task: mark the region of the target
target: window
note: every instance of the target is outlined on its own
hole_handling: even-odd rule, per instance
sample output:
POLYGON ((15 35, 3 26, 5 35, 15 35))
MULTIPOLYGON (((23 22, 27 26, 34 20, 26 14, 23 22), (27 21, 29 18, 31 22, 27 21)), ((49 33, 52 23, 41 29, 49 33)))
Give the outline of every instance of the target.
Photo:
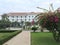
POLYGON ((26 22, 26 19, 25 20, 26 22))
POLYGON ((17 20, 18 22, 18 19, 17 20))
POLYGON ((26 16, 25 17, 26 19, 26 16))
POLYGON ((21 17, 22 19, 22 16, 21 17))
POLYGON ((21 20, 22 22, 22 19, 21 20))
POLYGON ((32 15, 32 17, 33 17, 33 16, 32 15))
POLYGON ((8 17, 9 19, 9 16, 8 17))
POLYGON ((30 16, 29 17, 30 19, 30 16))
POLYGON ((19 17, 17 16, 16 16, 17 18, 19 17))
POLYGON ((14 21, 14 19, 11 20, 14 21))
POLYGON ((30 19, 29 20, 30 22, 30 19))
POLYGON ((14 18, 14 16, 11 17, 14 18))

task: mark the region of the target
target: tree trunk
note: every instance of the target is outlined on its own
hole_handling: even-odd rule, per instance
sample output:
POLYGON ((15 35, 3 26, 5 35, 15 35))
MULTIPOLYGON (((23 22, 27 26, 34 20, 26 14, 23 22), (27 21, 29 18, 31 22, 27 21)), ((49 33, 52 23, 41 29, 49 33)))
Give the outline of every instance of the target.
POLYGON ((43 27, 41 27, 41 32, 43 32, 43 27))
POLYGON ((34 31, 35 33, 35 30, 34 31))
POLYGON ((56 41, 56 31, 54 31, 56 30, 52 31, 53 35, 53 37, 56 41))
POLYGON ((57 42, 59 42, 60 40, 60 33, 59 31, 57 38, 57 42))
POLYGON ((56 31, 53 31, 53 35, 54 39, 58 42, 60 41, 60 32, 57 33, 56 31))
POLYGON ((41 29, 41 32, 43 32, 43 29, 41 29))

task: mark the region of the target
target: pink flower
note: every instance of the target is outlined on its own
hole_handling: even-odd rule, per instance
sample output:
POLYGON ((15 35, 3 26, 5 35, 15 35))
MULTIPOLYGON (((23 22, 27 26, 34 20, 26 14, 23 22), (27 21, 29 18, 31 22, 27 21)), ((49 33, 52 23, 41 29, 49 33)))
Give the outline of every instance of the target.
POLYGON ((54 21, 54 17, 50 16, 49 19, 52 23, 54 21))
POLYGON ((55 22, 58 22, 59 20, 59 19, 56 15, 55 17, 55 22))
POLYGON ((32 25, 34 25, 34 18, 32 21, 32 25))

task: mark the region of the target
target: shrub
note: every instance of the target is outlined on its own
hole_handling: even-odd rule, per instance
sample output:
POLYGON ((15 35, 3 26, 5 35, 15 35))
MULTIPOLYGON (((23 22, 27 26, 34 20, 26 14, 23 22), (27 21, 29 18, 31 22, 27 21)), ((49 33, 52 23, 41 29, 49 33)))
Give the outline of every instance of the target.
POLYGON ((40 24, 41 26, 47 28, 48 30, 52 30, 57 29, 59 24, 59 20, 58 16, 54 15, 48 16, 50 15, 46 16, 45 16, 41 19, 40 24), (44 17, 45 17, 45 18, 44 19, 44 17))
POLYGON ((30 29, 34 30, 34 32, 39 28, 35 26, 34 26, 30 29))
POLYGON ((11 33, 8 35, 6 35, 0 39, 0 45, 2 45, 2 44, 10 39, 15 36, 19 33, 22 32, 21 30, 19 31, 7 31, 3 32, 5 31, 1 31, 0 33, 2 33, 4 35, 5 32, 8 33, 6 34, 11 33))
POLYGON ((52 14, 51 15, 49 15, 49 12, 48 15, 42 17, 40 21, 40 24, 43 28, 45 28, 50 31, 53 32, 53 35, 56 40, 59 41, 59 38, 60 38, 60 19, 59 16, 57 14, 53 14, 53 15, 52 14), (58 31, 56 32, 56 31, 58 31), (56 34, 58 34, 56 35, 56 34), (58 33, 57 33, 58 32, 58 33))
POLYGON ((10 21, 0 20, 0 29, 4 29, 8 27, 10 27, 11 22, 10 21))

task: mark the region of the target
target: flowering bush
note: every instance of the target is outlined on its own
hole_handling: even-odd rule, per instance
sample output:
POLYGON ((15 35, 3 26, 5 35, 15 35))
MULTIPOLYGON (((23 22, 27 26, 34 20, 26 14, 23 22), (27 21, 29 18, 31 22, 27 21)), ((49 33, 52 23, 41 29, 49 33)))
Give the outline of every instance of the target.
POLYGON ((46 15, 48 16, 43 16, 40 21, 40 25, 45 28, 49 29, 47 30, 51 30, 58 29, 59 31, 58 27, 60 27, 59 23, 60 25, 59 20, 59 19, 57 15, 46 15))
POLYGON ((58 16, 56 15, 46 15, 48 16, 43 16, 40 21, 40 24, 43 28, 47 28, 47 30, 51 31, 53 34, 54 39, 57 41, 59 41, 60 35, 60 21, 58 20, 60 20, 58 16), (57 30, 58 32, 59 33, 56 32, 57 30), (54 31, 54 29, 55 29, 55 30, 54 31))
MULTIPOLYGON (((45 13, 43 13, 39 15, 40 17, 38 17, 39 20, 38 21, 40 23, 40 25, 42 28, 47 28, 49 31, 52 31, 54 39, 59 42, 60 41, 60 8, 56 10, 54 12, 50 10, 48 12, 45 13), (41 17, 40 15, 42 15, 41 17)), ((39 9, 42 9, 45 10, 46 9, 40 8, 38 7, 39 9)), ((51 5, 52 6, 52 5, 51 5)))

